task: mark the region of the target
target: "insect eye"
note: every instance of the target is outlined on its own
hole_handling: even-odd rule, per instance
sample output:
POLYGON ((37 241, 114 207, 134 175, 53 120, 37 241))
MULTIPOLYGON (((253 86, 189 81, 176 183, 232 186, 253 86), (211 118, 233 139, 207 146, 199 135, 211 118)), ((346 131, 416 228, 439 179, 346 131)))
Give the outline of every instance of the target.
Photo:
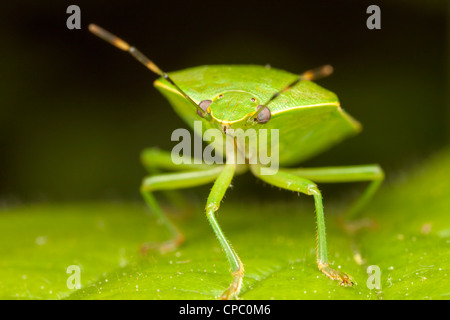
POLYGON ((255 98, 251 98, 251 101, 254 102, 257 100, 255 98))
POLYGON ((256 119, 254 120, 256 121, 260 124, 264 124, 268 122, 269 121, 271 117, 271 113, 269 108, 265 106, 259 105, 257 108, 258 111, 262 106, 264 108, 258 115, 256 119))
POLYGON ((204 115, 207 114, 208 112, 207 110, 209 106, 212 102, 211 100, 204 100, 200 102, 199 107, 203 110, 205 111, 205 114, 203 114, 202 114, 200 110, 197 110, 197 112, 199 116, 204 117, 204 115))

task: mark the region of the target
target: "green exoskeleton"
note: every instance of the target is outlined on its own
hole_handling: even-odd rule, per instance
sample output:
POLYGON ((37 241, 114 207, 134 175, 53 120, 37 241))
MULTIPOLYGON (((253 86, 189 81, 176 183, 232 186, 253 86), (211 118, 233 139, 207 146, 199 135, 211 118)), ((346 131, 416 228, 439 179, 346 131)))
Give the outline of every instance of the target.
MULTIPOLYGON (((317 220, 317 262, 319 270, 327 276, 345 286, 354 285, 351 276, 331 268, 328 263, 322 195, 315 183, 331 183, 369 181, 369 187, 350 209, 346 217, 350 219, 374 194, 384 179, 382 168, 375 164, 359 166, 285 169, 281 167, 295 164, 321 152, 342 140, 359 132, 361 128, 359 123, 343 111, 336 95, 310 81, 329 75, 332 71, 331 66, 325 66, 296 75, 279 69, 250 65, 227 65, 201 66, 167 74, 139 51, 122 40, 96 25, 89 25, 90 31, 118 48, 128 52, 153 72, 161 77, 154 82, 156 87, 169 101, 178 115, 184 119, 194 130, 199 130, 193 123, 201 120, 201 131, 214 128, 221 130, 223 141, 215 140, 218 149, 226 157, 227 141, 232 141, 232 148, 244 158, 246 162, 227 161, 223 164, 173 164, 171 153, 153 149, 143 150, 142 157, 144 166, 154 172, 161 170, 175 171, 171 173, 149 175, 144 179, 141 188, 142 196, 152 210, 171 232, 172 238, 157 246, 149 244, 147 248, 156 248, 163 252, 173 250, 183 243, 185 237, 166 216, 154 198, 155 191, 185 188, 213 183, 206 205, 206 215, 231 265, 232 282, 220 297, 224 299, 237 298, 244 276, 243 264, 222 231, 215 215, 234 176, 249 170, 257 177, 271 185, 312 196, 315 204, 317 220), (277 163, 281 168, 262 175, 262 163, 249 158, 249 154, 258 154, 259 144, 241 145, 242 141, 232 135, 237 129, 257 131, 278 129, 277 153, 277 163)), ((195 132, 202 136, 204 132, 195 132)), ((270 134, 267 139, 271 143, 270 134)))

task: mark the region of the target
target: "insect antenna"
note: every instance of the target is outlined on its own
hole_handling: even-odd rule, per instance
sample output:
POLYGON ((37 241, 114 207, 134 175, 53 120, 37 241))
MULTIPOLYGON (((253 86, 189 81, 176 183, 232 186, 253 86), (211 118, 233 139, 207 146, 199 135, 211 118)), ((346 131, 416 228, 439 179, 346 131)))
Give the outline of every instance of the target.
POLYGON ((252 117, 253 119, 257 119, 259 113, 263 111, 267 106, 270 103, 275 99, 281 94, 289 90, 302 81, 310 81, 315 80, 329 76, 333 71, 333 67, 330 65, 325 65, 320 67, 312 69, 302 73, 299 77, 290 83, 282 89, 271 96, 271 97, 264 105, 260 106, 252 117))
POLYGON ((202 117, 207 116, 207 112, 204 110, 188 95, 169 77, 169 75, 162 70, 153 62, 135 47, 131 46, 125 41, 106 30, 94 24, 89 24, 89 31, 95 35, 116 47, 131 54, 134 58, 140 62, 150 70, 156 74, 166 79, 169 83, 175 87, 177 91, 181 94, 190 102, 195 106, 202 117))

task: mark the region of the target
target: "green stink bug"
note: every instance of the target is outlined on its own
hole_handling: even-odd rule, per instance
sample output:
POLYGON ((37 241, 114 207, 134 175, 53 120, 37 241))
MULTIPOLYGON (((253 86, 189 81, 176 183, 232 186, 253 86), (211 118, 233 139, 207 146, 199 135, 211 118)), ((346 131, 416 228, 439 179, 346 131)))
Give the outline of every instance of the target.
MULTIPOLYGON (((285 189, 313 196, 315 204, 317 220, 317 262, 319 270, 327 276, 345 286, 354 285, 351 276, 331 268, 328 263, 322 195, 315 183, 325 183, 370 181, 368 188, 348 212, 347 218, 352 217, 374 194, 384 179, 384 173, 378 165, 367 165, 339 167, 284 169, 275 170, 263 175, 264 164, 249 155, 261 150, 260 144, 242 145, 242 141, 233 133, 240 129, 245 133, 251 130, 261 132, 266 129, 275 129, 279 131, 277 145, 277 164, 283 166, 298 163, 330 147, 343 139, 360 131, 360 124, 341 109, 338 99, 335 94, 310 81, 330 74, 333 70, 329 65, 297 75, 281 70, 251 65, 233 65, 201 66, 167 74, 138 50, 102 28, 91 24, 89 28, 91 32, 122 50, 128 52, 153 72, 161 76, 154 84, 169 101, 177 113, 201 136, 206 129, 219 129, 223 138, 214 141, 219 151, 228 158, 229 140, 233 150, 244 158, 245 163, 227 162, 221 165, 173 163, 171 153, 153 149, 143 150, 142 159, 145 166, 154 172, 163 169, 178 172, 165 174, 154 174, 145 178, 141 186, 141 193, 147 204, 171 232, 172 239, 157 245, 145 245, 144 249, 157 248, 162 252, 173 250, 184 242, 184 236, 166 216, 156 201, 152 192, 192 187, 214 182, 206 204, 206 215, 230 263, 233 281, 222 294, 221 299, 238 298, 244 274, 243 264, 220 228, 215 215, 234 175, 250 170, 254 175, 269 184, 285 189), (202 130, 194 126, 195 121, 201 121, 202 130)), ((275 142, 270 136, 266 136, 266 142, 275 142)))

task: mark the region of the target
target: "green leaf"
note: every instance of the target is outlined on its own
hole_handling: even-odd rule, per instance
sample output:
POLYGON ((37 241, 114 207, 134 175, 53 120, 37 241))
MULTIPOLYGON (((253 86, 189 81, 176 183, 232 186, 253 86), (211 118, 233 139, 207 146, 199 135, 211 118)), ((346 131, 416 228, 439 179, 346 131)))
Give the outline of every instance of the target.
MULTIPOLYGON (((258 203, 224 201, 218 215, 219 222, 245 265, 245 278, 240 297, 244 299, 449 299, 450 231, 450 181, 450 150, 444 150, 413 172, 400 175, 391 184, 386 184, 362 213, 362 217, 369 217, 378 227, 371 229, 362 229, 353 236, 345 232, 337 224, 336 213, 350 202, 347 198, 337 203, 325 200, 329 259, 332 266, 350 274, 358 284, 350 288, 341 287, 318 271, 315 259, 315 220, 313 202, 310 197, 302 195, 294 201, 283 202, 268 198, 258 203), (381 272, 381 289, 369 289, 367 267, 377 265, 381 272)), ((201 202, 195 209, 195 214, 188 218, 171 217, 185 234, 188 241, 178 250, 167 254, 151 253, 145 257, 139 254, 139 244, 148 241, 164 241, 168 236, 166 230, 147 214, 143 205, 116 203, 85 203, 81 204, 44 204, 2 209, 0 213, 0 298, 8 299, 216 299, 231 281, 228 264, 204 215, 201 202), (69 289, 67 268, 72 265, 80 267, 81 289, 69 289)))

